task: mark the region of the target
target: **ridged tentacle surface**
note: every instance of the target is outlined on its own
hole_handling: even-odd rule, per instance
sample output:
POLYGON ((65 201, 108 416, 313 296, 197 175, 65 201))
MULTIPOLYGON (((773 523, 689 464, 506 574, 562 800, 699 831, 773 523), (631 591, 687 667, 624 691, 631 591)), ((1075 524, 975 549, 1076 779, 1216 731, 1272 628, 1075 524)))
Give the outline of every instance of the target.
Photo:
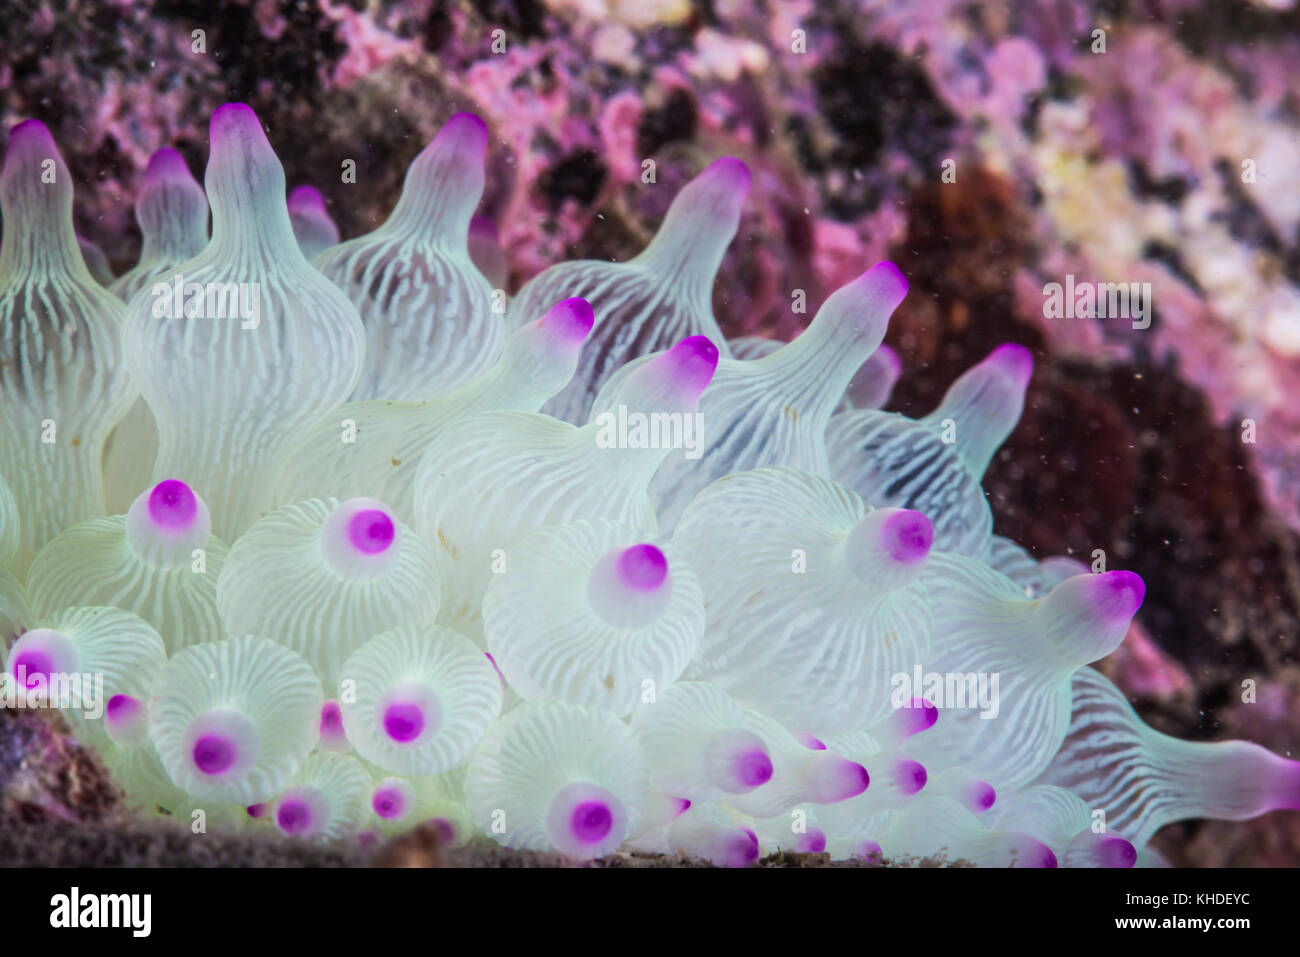
POLYGON ((562 263, 544 270, 524 285, 510 309, 517 322, 523 322, 559 298, 578 295, 590 301, 595 311, 595 328, 584 350, 572 383, 543 406, 543 411, 573 424, 585 424, 598 391, 627 361, 663 350, 684 337, 705 335, 727 356, 727 346, 712 312, 712 287, 724 253, 735 234, 749 182, 748 168, 739 160, 722 157, 680 190, 657 234, 646 249, 627 263, 619 264, 590 260, 562 263))
MULTIPOLYGON (((906 293, 906 281, 893 263, 881 262, 829 297, 806 332, 767 357, 749 361, 721 359, 713 380, 700 401, 697 448, 673 448, 650 485, 661 526, 669 532, 692 497, 709 482, 733 472, 766 466, 788 466, 820 474, 829 472, 824 436, 832 413, 857 369, 879 345, 891 314, 906 293)), ((609 387, 592 405, 592 416, 619 411, 612 401, 623 378, 634 373, 640 364, 633 361, 609 380, 609 387)))
POLYGON ((1029 600, 1011 580, 972 560, 955 555, 936 555, 923 575, 935 621, 931 655, 915 667, 923 676, 923 687, 911 691, 939 706, 944 734, 922 735, 908 749, 920 762, 942 768, 960 764, 1000 790, 1024 786, 1041 773, 1064 740, 1070 719, 1070 677, 1081 667, 1110 653, 1123 639, 1145 591, 1138 576, 1122 571, 1068 578, 1042 599, 1029 600))
MULTIPOLYGON (((493 311, 492 289, 468 256, 468 225, 484 186, 483 161, 488 132, 482 120, 471 113, 454 115, 411 164, 398 203, 387 221, 372 233, 326 249, 312 261, 316 268, 344 291, 359 311, 367 336, 365 368, 350 395, 351 400, 426 401, 449 393, 484 373, 496 359, 506 333, 505 314, 493 311)), ((563 296, 558 296, 533 315, 531 319, 563 296)))
MULTIPOLYGON (((705 637, 690 673, 704 678, 793 727, 818 734, 861 729, 888 716, 891 676, 924 659, 930 648, 931 614, 922 585, 902 581, 896 588, 886 579, 887 569, 904 567, 852 533, 865 522, 869 510, 856 494, 830 480, 791 468, 746 471, 718 480, 698 495, 684 514, 672 541, 700 574, 709 614, 705 637)), ((923 548, 908 559, 918 573, 927 549, 923 548)))
POLYGON ((1186 742, 1161 733, 1143 723, 1124 696, 1111 681, 1093 669, 1083 667, 1075 673, 1071 687, 1071 718, 1063 743, 1038 781, 1069 789, 1090 807, 1105 810, 1107 827, 1141 847, 1165 824, 1189 818, 1247 819, 1275 809, 1300 807, 1300 763, 1274 754, 1257 745, 1242 741, 1186 742))
POLYGON ((188 475, 211 508, 217 534, 234 539, 270 506, 272 480, 290 439, 323 412, 339 404, 353 389, 365 353, 364 332, 353 304, 301 256, 284 201, 284 173, 254 113, 244 104, 228 104, 215 111, 211 125, 212 151, 205 182, 213 213, 213 238, 203 252, 160 277, 158 283, 170 283, 179 296, 155 296, 143 289, 127 305, 122 341, 132 373, 158 423, 160 442, 154 476, 188 475), (187 295, 186 286, 203 295, 187 295))
POLYGON ((150 702, 150 735, 171 780, 192 797, 245 805, 269 800, 281 791, 304 762, 318 739, 317 725, 323 697, 319 679, 303 656, 267 638, 243 635, 228 640, 191 646, 173 655, 159 677, 150 702))
POLYGON ((598 857, 611 852, 637 828, 648 789, 646 760, 626 724, 607 711, 563 703, 524 704, 498 721, 472 756, 465 780, 466 801, 480 830, 507 847, 545 850, 554 849, 577 858, 598 857))
POLYGON ((508 571, 493 578, 482 605, 487 646, 511 687, 528 701, 559 700, 608 709, 619 715, 630 715, 644 695, 665 688, 680 676, 698 647, 705 624, 702 590, 694 570, 672 549, 661 549, 634 527, 607 520, 587 521, 543 528, 510 552, 508 571))
POLYGON ((359 499, 344 502, 313 499, 275 510, 252 527, 232 546, 217 584, 217 602, 227 634, 257 633, 267 635, 302 654, 315 668, 325 688, 335 691, 344 659, 374 635, 400 626, 432 623, 440 605, 440 588, 433 561, 423 540, 391 518, 381 504, 359 499), (351 521, 370 512, 385 526, 388 539, 382 550, 367 554, 358 550, 351 521), (354 513, 343 527, 337 527, 346 512, 354 513), (355 555, 356 567, 344 567, 355 555))
POLYGON ((344 404, 321 418, 292 444, 276 484, 276 503, 285 504, 310 498, 368 496, 388 503, 403 522, 414 521, 413 484, 420 457, 435 438, 452 425, 481 412, 501 410, 534 411, 572 377, 581 345, 591 326, 591 309, 582 299, 569 299, 555 305, 542 317, 514 332, 495 364, 481 376, 447 396, 426 402, 402 402, 379 399, 344 404))
POLYGON ((10 567, 21 578, 39 549, 65 527, 106 513, 101 462, 105 440, 134 400, 137 390, 124 366, 119 338, 123 306, 89 273, 77 244, 72 218, 73 186, 71 175, 45 125, 31 119, 12 129, 0 183, 0 216, 3 220, 3 238, 0 242, 0 474, 23 506, 18 549, 10 567))
POLYGON ((126 516, 120 515, 81 523, 61 533, 39 553, 29 572, 29 589, 33 607, 43 616, 73 605, 109 605, 131 611, 156 628, 170 653, 191 644, 218 640, 223 634, 217 608, 217 583, 229 549, 214 535, 203 544, 202 571, 195 570, 199 563, 187 554, 184 561, 169 567, 152 564, 132 549, 126 534, 126 516))
MULTIPOLYGON (((508 562, 508 550, 539 528, 582 519, 606 518, 653 534, 657 525, 647 491, 650 478, 667 453, 667 449, 604 447, 597 425, 578 428, 541 413, 493 412, 481 414, 440 434, 427 449, 417 471, 414 494, 416 526, 433 549, 447 596, 441 621, 450 625, 477 621, 484 592, 495 569, 508 562)), ((643 367, 625 382, 620 394, 632 408, 656 407, 686 413, 694 410, 717 365, 717 349, 702 337, 690 337, 643 367)))

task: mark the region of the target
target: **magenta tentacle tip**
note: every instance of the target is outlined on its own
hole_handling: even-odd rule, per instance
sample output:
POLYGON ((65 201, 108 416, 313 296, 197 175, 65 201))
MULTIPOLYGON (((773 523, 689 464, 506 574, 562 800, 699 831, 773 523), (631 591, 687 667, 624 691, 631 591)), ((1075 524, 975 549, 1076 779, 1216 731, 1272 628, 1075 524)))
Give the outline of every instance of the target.
POLYGON ((324 738, 338 737, 344 734, 341 709, 339 703, 336 699, 330 699, 323 704, 320 717, 319 730, 320 735, 324 738))
POLYGON ((433 828, 439 842, 444 845, 449 846, 453 845, 457 839, 457 830, 455 824, 447 818, 438 817, 429 819, 426 823, 433 828))
POLYGON ((985 360, 1001 369, 1022 388, 1026 387, 1032 375, 1034 366, 1033 353, 1023 345, 1012 343, 1005 343, 994 349, 985 360))
POLYGON ((716 370, 719 357, 718 347, 704 335, 686 337, 670 348, 663 356, 672 370, 674 379, 683 389, 697 394, 702 393, 711 381, 716 370))
POLYGON ((597 800, 583 801, 575 807, 571 816, 571 829, 575 838, 584 843, 598 843, 606 838, 613 826, 614 816, 606 802, 597 800))
POLYGON ((348 540, 357 551, 367 555, 377 554, 387 550, 392 545, 395 535, 395 523, 388 513, 380 509, 364 509, 353 515, 348 524, 348 540))
POLYGON ((728 867, 745 867, 756 861, 759 856, 759 842, 756 834, 751 829, 742 827, 728 843, 725 859, 728 867))
POLYGON ((748 165, 738 158, 726 156, 716 160, 706 169, 705 173, 725 180, 730 184, 747 193, 751 184, 751 175, 748 165))
POLYGON ((859 846, 856 856, 860 857, 866 860, 873 860, 878 861, 883 858, 883 851, 879 843, 871 840, 863 840, 859 846))
POLYGON ((199 737, 193 745, 192 754, 194 765, 201 772, 208 775, 219 775, 230 769, 236 762, 237 750, 235 745, 227 736, 216 734, 206 734, 199 737))
POLYGON ((400 819, 409 811, 411 787, 403 782, 386 782, 375 789, 372 795, 372 809, 377 816, 386 820, 400 819))
POLYGON ((112 696, 105 705, 104 718, 105 728, 111 738, 120 743, 136 743, 147 735, 147 716, 144 704, 140 699, 128 694, 120 693, 112 696))
POLYGON ((810 750, 822 751, 828 749, 823 741, 810 733, 802 731, 793 731, 792 733, 802 746, 810 750))
POLYGON ((30 649, 14 654, 9 665, 11 673, 20 680, 20 686, 31 689, 40 685, 43 678, 48 685, 48 678, 57 670, 52 657, 39 649, 30 649))
POLYGON ((541 320, 541 327, 548 332, 554 332, 567 341, 581 342, 586 339, 594 324, 594 312, 589 302, 581 297, 571 297, 554 305, 541 320))
POLYGON ((107 702, 105 712, 106 719, 113 721, 127 720, 140 710, 142 705, 139 699, 127 694, 118 693, 112 696, 107 702))
POLYGON ((264 135, 260 122, 252 108, 243 102, 229 102, 215 108, 210 121, 210 133, 214 140, 219 136, 253 128, 264 135))
POLYGON ((824 752, 811 759, 805 778, 812 800, 817 803, 833 803, 849 799, 866 791, 870 785, 870 775, 863 765, 831 752, 824 752))
POLYGON ((929 554, 934 538, 934 528, 929 518, 917 510, 900 509, 886 519, 881 533, 884 546, 891 558, 902 564, 912 564, 924 560, 929 554))
POLYGON ((1057 868, 1059 865, 1057 856, 1048 845, 1035 841, 1037 853, 1031 859, 1029 866, 1044 868, 1057 868))
POLYGON ((305 184, 298 186, 290 192, 287 201, 288 208, 293 211, 328 213, 323 195, 313 186, 305 184))
POLYGON ((896 780, 901 791, 905 794, 910 796, 920 792, 927 785, 928 775, 925 767, 915 760, 903 759, 898 762, 896 773, 896 780))
POLYGON ((986 811, 992 808, 996 802, 996 791, 993 786, 981 781, 974 784, 972 794, 972 807, 977 813, 986 811))
POLYGON ((1106 868, 1131 868, 1137 863, 1137 849, 1133 844, 1124 838, 1113 836, 1105 838, 1097 844, 1095 855, 1099 866, 1106 868))
POLYGON ((909 282, 900 268, 893 261, 882 260, 870 268, 862 277, 877 288, 881 297, 892 301, 889 306, 891 311, 903 300, 909 289, 909 282))
POLYGON ((488 139, 488 128, 484 120, 477 114, 470 112, 460 112, 450 117, 433 141, 440 146, 447 146, 458 151, 463 151, 470 156, 481 159, 486 150, 488 139))
POLYGON ((734 772, 737 780, 747 788, 754 788, 769 782, 774 772, 773 764, 769 756, 765 751, 756 748, 747 750, 737 756, 734 772))
POLYGON ((303 834, 311 830, 314 816, 312 808, 306 801, 299 798, 291 798, 283 801, 276 812, 276 824, 283 833, 290 836, 303 834))
POLYGON ((175 149, 168 147, 164 147, 157 150, 151 155, 146 168, 145 177, 147 182, 156 182, 161 180, 178 178, 193 179, 190 171, 182 155, 175 149))
POLYGON ((198 501, 189 485, 178 479, 168 479, 157 483, 149 494, 148 511, 152 523, 160 529, 177 532, 191 529, 198 514, 198 501))
POLYGON ((1145 585, 1143 579, 1135 572, 1118 570, 1095 575, 1094 592, 1097 611, 1107 622, 1126 622, 1134 616, 1142 604, 1145 593, 1145 585))
POLYGON ((42 121, 33 118, 21 122, 12 127, 10 131, 8 149, 10 153, 25 151, 41 151, 46 153, 57 150, 53 137, 49 129, 42 121))
POLYGON ((826 849, 827 840, 825 832, 818 828, 814 828, 807 831, 798 843, 797 850, 803 853, 823 853, 826 849))
POLYGON ((418 704, 411 702, 394 702, 387 707, 383 714, 383 725, 385 733, 395 742, 406 744, 418 739, 424 730, 425 724, 425 716, 423 710, 418 704))
POLYGON ((619 557, 617 565, 621 581, 631 589, 642 592, 653 591, 659 588, 667 578, 668 572, 667 560, 662 550, 652 544, 645 543, 632 546, 624 550, 619 557))

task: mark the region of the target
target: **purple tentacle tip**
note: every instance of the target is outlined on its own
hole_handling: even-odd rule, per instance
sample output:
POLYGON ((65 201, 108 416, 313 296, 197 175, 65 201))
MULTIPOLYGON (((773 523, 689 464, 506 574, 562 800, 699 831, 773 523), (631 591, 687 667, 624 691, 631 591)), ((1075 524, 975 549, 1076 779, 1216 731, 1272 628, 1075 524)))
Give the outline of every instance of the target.
POLYGON ((1143 579, 1134 572, 1119 570, 1095 575, 1094 592, 1098 614, 1109 623, 1126 622, 1134 616, 1142 604, 1145 593, 1145 585, 1143 579))
POLYGON ((488 129, 484 120, 473 112, 461 112, 452 116, 435 137, 435 143, 465 153, 467 158, 481 159, 486 150, 488 138, 488 129))
POLYGON ((1026 866, 1044 868, 1056 868, 1059 866, 1057 857, 1053 851, 1045 844, 1035 841, 1037 853, 1032 854, 1026 862, 1026 866))
POLYGON ((585 843, 598 843, 608 835, 613 825, 613 813, 605 802, 596 800, 581 802, 575 807, 571 817, 571 827, 574 837, 585 843))
POLYGON ((399 789, 391 787, 384 787, 376 790, 372 797, 372 809, 377 816, 386 819, 396 819, 402 817, 406 810, 406 799, 399 789))
POLYGON ((986 811, 993 807, 996 802, 996 790, 990 785, 984 782, 978 782, 974 785, 972 801, 973 809, 977 812, 986 811))
POLYGON ((217 775, 229 770, 235 763, 237 750, 233 742, 225 736, 216 734, 209 734, 199 737, 193 746, 192 755, 195 767, 204 774, 217 775))
POLYGON ((919 710, 920 715, 913 733, 925 730, 931 727, 937 722, 939 713, 936 705, 927 699, 921 698, 914 698, 909 701, 907 707, 919 710))
POLYGON ((748 165, 738 158, 728 156, 717 159, 706 169, 704 175, 721 179, 747 193, 751 183, 751 175, 748 165))
POLYGON ((902 509, 889 517, 884 524, 882 536, 886 551, 896 562, 910 564, 923 560, 928 556, 934 537, 934 530, 931 521, 922 513, 914 510, 902 509))
POLYGON ((733 838, 728 839, 725 856, 725 862, 727 867, 745 867, 757 860, 759 855, 759 842, 756 834, 750 828, 740 828, 733 838))
POLYGON ((290 192, 287 201, 287 206, 292 211, 314 212, 327 213, 324 197, 315 187, 308 185, 300 185, 290 192))
POLYGON ((908 280, 898 266, 891 261, 883 260, 871 267, 862 277, 872 286, 891 312, 905 297, 909 288, 908 280))
POLYGON ((632 589, 639 591, 652 591, 658 589, 668 576, 668 567, 666 557, 657 546, 646 543, 632 546, 624 550, 619 557, 617 566, 621 580, 632 589))
POLYGON ((33 155, 39 152, 49 156, 56 148, 52 134, 44 123, 36 119, 29 119, 19 123, 11 128, 8 149, 9 155, 14 156, 21 154, 33 155))
POLYGON ((589 302, 581 297, 573 297, 562 301, 553 306, 541 320, 541 327, 548 332, 554 332, 565 341, 580 342, 586 339, 594 324, 594 312, 589 302))
POLYGON ((919 762, 909 759, 904 759, 899 761, 897 769, 897 782, 900 789, 906 795, 913 795, 924 789, 928 780, 927 770, 919 762))
POLYGON ((411 702, 394 702, 387 707, 383 716, 383 726, 386 734, 393 740, 400 743, 408 743, 417 739, 425 728, 425 715, 419 705, 411 702))
POLYGON ((1026 386, 1032 376, 1034 365, 1033 354, 1027 347, 1014 343, 1004 343, 992 351, 985 361, 993 364, 1002 370, 1022 388, 1026 386))
POLYGON ((697 335, 683 339, 668 350, 663 356, 671 369, 674 380, 683 390, 697 395, 703 392, 711 381, 716 370, 719 357, 717 346, 705 336, 697 335))
POLYGON ((177 178, 192 179, 189 169, 182 155, 175 149, 168 147, 164 147, 155 151, 150 157, 146 170, 145 177, 148 182, 177 178))
POLYGON ((348 538, 353 547, 364 554, 371 555, 385 551, 391 546, 395 535, 395 525, 391 516, 381 509, 365 509, 356 513, 348 522, 348 538))
POLYGON ((1127 840, 1119 837, 1108 837, 1099 842, 1096 851, 1096 858, 1099 866, 1106 868, 1132 868, 1136 863, 1138 854, 1135 846, 1127 840))
POLYGON ((338 700, 330 699, 323 704, 320 717, 319 732, 324 737, 338 736, 344 733, 340 706, 338 700))
POLYGON ((213 112, 210 122, 210 134, 214 142, 220 137, 252 129, 263 135, 261 124, 252 108, 243 102, 229 102, 220 106, 213 112))
POLYGON ((40 679, 45 678, 48 684, 48 678, 54 672, 55 667, 52 657, 37 649, 29 649, 14 655, 10 662, 10 670, 16 677, 21 675, 23 686, 28 689, 36 687, 41 683, 40 679))
POLYGON ((735 773, 737 780, 746 787, 751 788, 760 786, 768 782, 771 778, 774 770, 770 757, 765 751, 758 749, 750 749, 737 756, 736 760, 735 773))
POLYGON ((281 831, 287 835, 301 834, 311 829, 313 817, 312 807, 306 801, 296 798, 292 798, 283 801, 277 811, 276 822, 281 831))
POLYGON ((828 749, 822 740, 807 732, 799 731, 793 731, 793 735, 806 749, 822 751, 828 749))
POLYGON ((149 519, 159 528, 174 531, 181 531, 190 528, 194 523, 198 510, 197 500, 191 488, 183 481, 176 479, 168 479, 157 483, 151 491, 148 502, 149 519))
POLYGON ((139 700, 127 694, 114 694, 106 704, 106 717, 111 718, 124 717, 139 706, 139 700))
POLYGON ((821 853, 825 851, 827 842, 826 833, 819 828, 815 828, 808 831, 798 843, 797 850, 803 853, 821 853))

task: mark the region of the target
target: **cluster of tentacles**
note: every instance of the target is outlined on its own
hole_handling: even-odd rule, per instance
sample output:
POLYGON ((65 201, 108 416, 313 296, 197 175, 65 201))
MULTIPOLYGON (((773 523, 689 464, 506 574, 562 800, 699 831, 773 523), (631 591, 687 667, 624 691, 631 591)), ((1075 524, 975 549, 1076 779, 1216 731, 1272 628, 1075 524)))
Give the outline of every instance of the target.
POLYGON ((830 296, 794 342, 722 338, 710 293, 750 184, 744 163, 720 158, 680 191, 649 247, 629 262, 573 261, 544 270, 508 301, 492 234, 471 221, 483 190, 487 126, 472 114, 455 115, 412 164, 393 215, 375 232, 343 243, 314 189, 293 191, 253 111, 232 103, 213 114, 205 190, 171 149, 153 156, 136 207, 144 242, 140 263, 105 289, 93 277, 72 226, 73 183, 48 130, 33 120, 12 129, 0 182, 0 617, 4 704, 60 706, 141 812, 276 829, 305 840, 355 840, 432 821, 453 844, 483 835, 514 848, 553 849, 582 860, 633 847, 741 866, 776 848, 846 857, 945 855, 987 865, 1128 866, 1159 861, 1145 846, 1164 823, 1198 815, 1240 819, 1300 803, 1298 765, 1248 743, 1184 743, 1145 727, 1113 684, 1088 666, 1119 646, 1144 595, 1141 578, 1123 570, 1095 574, 1068 558, 1040 562, 995 534, 980 477, 1019 417, 1033 364, 1028 350, 1005 344, 955 382, 936 411, 918 420, 880 411, 901 368, 881 338, 908 285, 897 266, 881 262, 830 296))

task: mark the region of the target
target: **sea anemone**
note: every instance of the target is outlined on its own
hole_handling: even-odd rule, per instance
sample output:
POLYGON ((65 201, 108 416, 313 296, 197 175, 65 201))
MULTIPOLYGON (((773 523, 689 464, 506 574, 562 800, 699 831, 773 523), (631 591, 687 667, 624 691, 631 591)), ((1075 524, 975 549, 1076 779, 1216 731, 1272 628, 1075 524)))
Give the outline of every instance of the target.
POLYGON ((1020 416, 1034 361, 1026 348, 1005 343, 958 378, 933 413, 916 420, 880 410, 902 365, 880 342, 909 285, 898 265, 881 261, 833 292, 793 343, 723 340, 709 298, 751 181, 744 162, 719 158, 680 191, 650 245, 630 262, 572 261, 541 271, 510 304, 475 262, 501 279, 486 226, 470 221, 485 186, 486 123, 457 113, 412 164, 393 215, 374 233, 341 243, 318 192, 300 187, 286 201, 284 172, 251 108, 228 103, 213 114, 205 196, 174 151, 154 154, 136 207, 146 245, 138 266, 105 292, 86 269, 72 226, 72 181, 45 127, 31 120, 12 130, 0 185, 5 234, 0 256, 0 633, 6 695, 54 686, 61 675, 103 678, 104 713, 90 716, 84 698, 57 701, 142 813, 205 813, 293 838, 341 843, 429 824, 449 846, 480 838, 584 861, 639 847, 741 867, 776 849, 873 860, 944 855, 983 865, 1113 867, 1160 863, 1147 844, 1162 824, 1196 815, 1238 819, 1300 804, 1300 765, 1249 743, 1180 742, 1142 724, 1118 688, 1089 666, 1121 645, 1146 594, 1143 579, 1124 569, 1095 573, 1068 557, 1041 561, 993 530, 981 477, 1020 416))

